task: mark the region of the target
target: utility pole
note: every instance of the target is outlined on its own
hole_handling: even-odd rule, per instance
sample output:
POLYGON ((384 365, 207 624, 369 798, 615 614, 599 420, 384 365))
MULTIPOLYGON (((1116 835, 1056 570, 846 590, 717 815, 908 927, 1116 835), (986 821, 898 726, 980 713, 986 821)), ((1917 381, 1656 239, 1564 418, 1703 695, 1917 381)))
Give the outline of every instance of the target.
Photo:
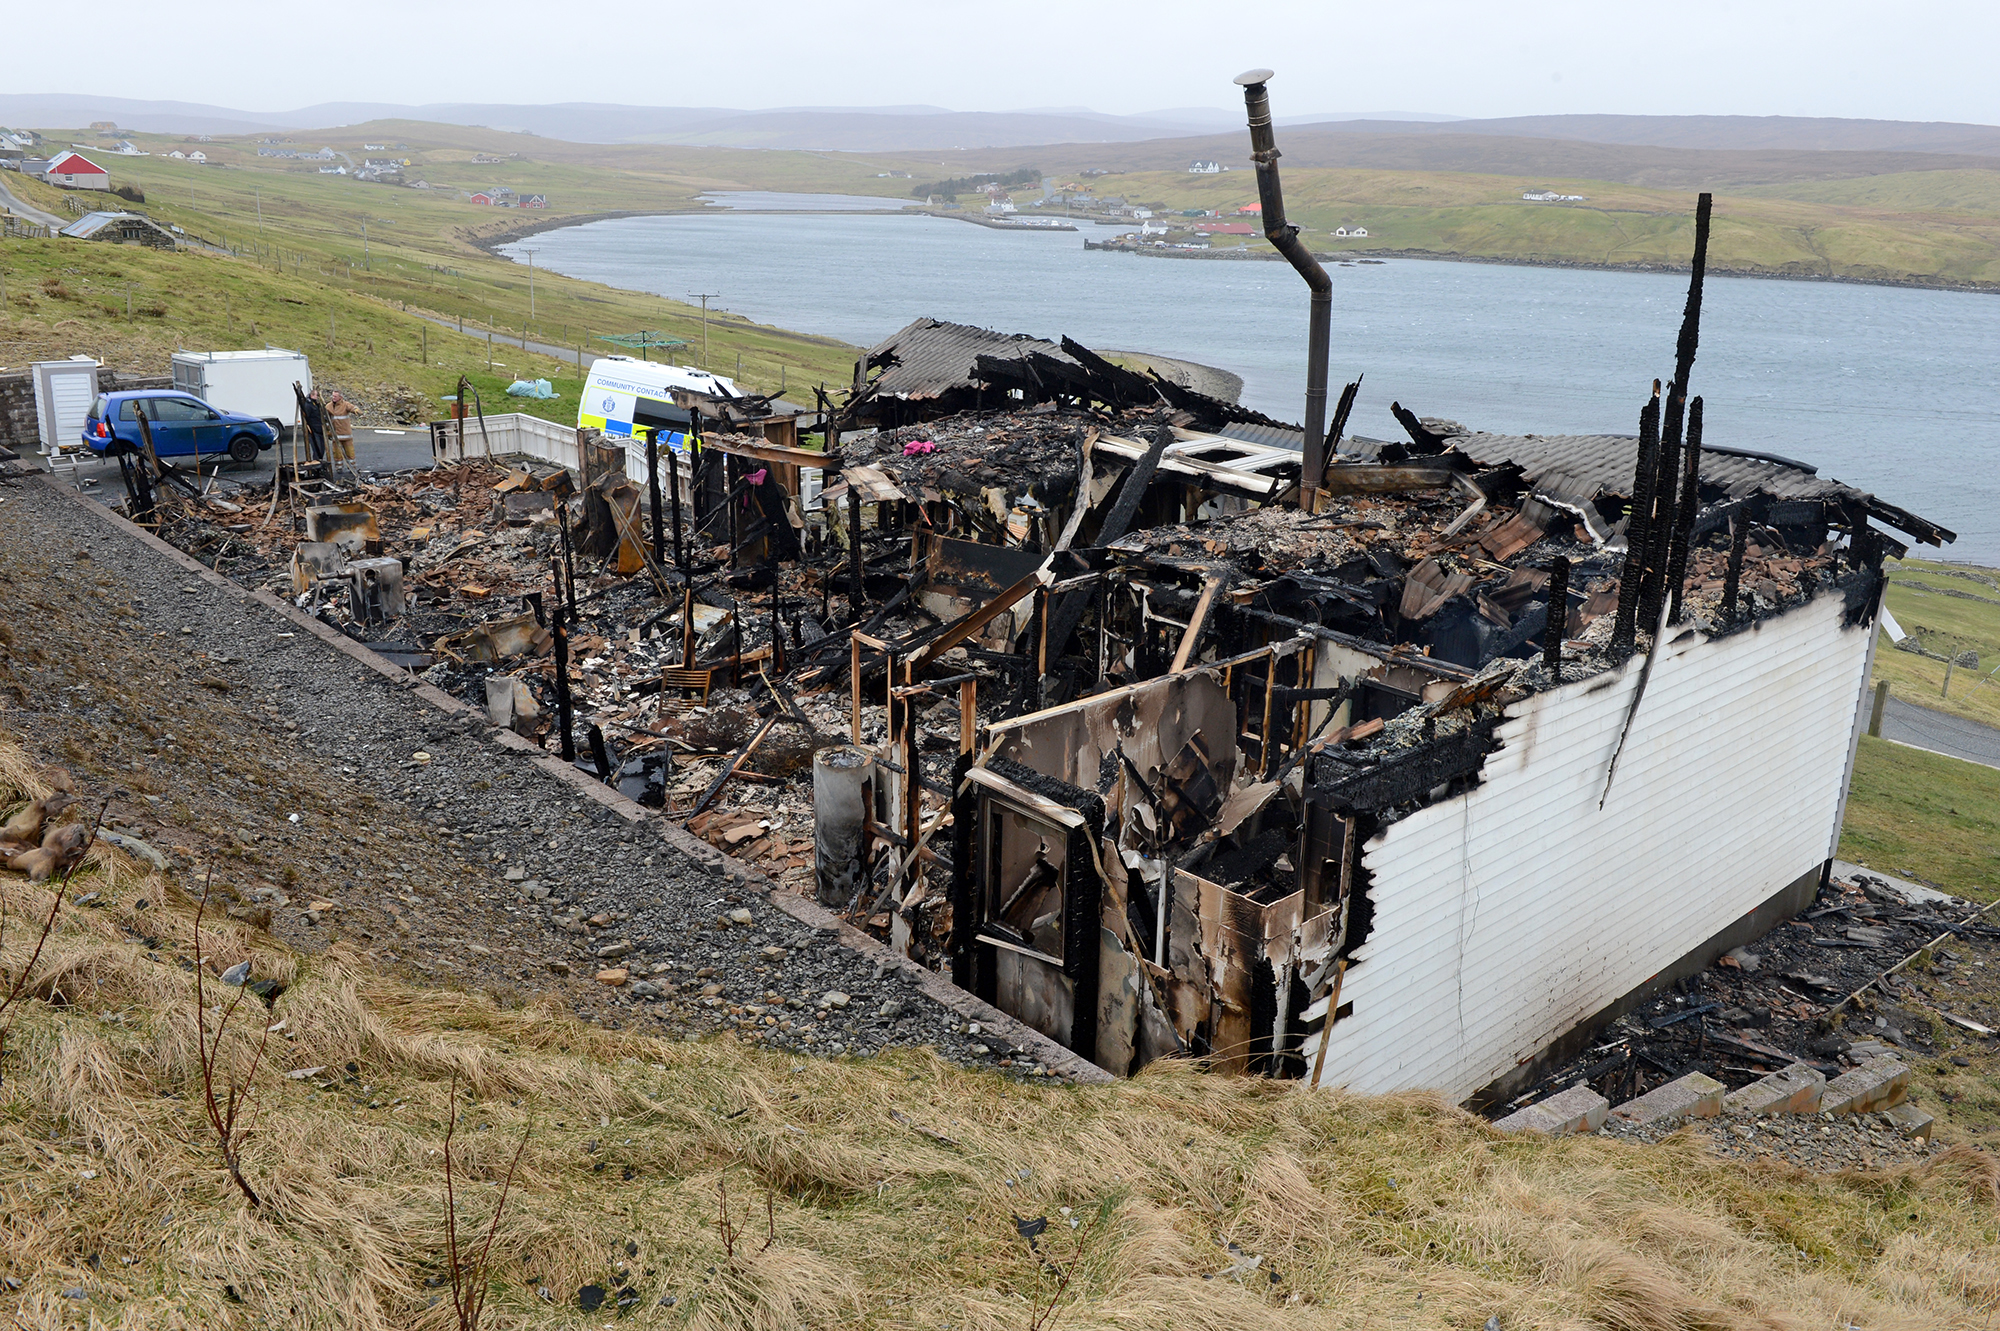
POLYGON ((721 293, 694 293, 690 292, 689 296, 700 300, 702 304, 702 341, 701 364, 703 368, 707 368, 708 362, 708 301, 716 297, 721 293))
POLYGON ((527 248, 522 251, 528 256, 529 278, 530 312, 530 324, 533 320, 535 311, 534 273, 533 257, 536 252, 535 248, 527 248))

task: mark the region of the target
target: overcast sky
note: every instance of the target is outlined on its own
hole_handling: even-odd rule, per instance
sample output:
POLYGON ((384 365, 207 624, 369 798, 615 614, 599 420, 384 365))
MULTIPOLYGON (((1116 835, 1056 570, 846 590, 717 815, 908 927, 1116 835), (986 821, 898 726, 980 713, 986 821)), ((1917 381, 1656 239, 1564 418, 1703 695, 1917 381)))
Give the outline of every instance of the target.
POLYGON ((278 111, 326 101, 543 103, 573 101, 736 107, 933 104, 963 111, 1065 106, 1120 113, 1189 106, 1240 107, 1228 80, 1247 66, 1274 66, 1278 114, 1403 110, 1480 117, 1550 113, 1771 114, 2000 123, 2000 81, 1991 74, 2000 34, 1997 0, 1686 0, 1653 6, 1575 0, 1214 3, 1174 0, 1089 6, 1070 0, 759 0, 754 4, 633 3, 629 0, 350 0, 338 5, 277 0, 209 0, 191 9, 130 0, 97 0, 86 8, 21 4, 7 19, 11 50, 72 52, 71 58, 9 61, 9 92, 80 92, 278 111))

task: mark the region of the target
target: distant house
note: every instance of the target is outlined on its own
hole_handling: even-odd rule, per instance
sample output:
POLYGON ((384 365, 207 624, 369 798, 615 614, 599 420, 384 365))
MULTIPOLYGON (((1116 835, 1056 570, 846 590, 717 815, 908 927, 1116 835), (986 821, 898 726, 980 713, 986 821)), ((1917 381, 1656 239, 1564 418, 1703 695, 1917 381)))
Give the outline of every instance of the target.
POLYGON ((205 163, 208 159, 205 153, 199 150, 191 151, 187 156, 189 161, 199 163, 205 163))
POLYGON ((1578 202, 1587 201, 1587 196, 1563 194, 1550 189, 1522 194, 1522 200, 1533 202, 1578 202))
POLYGON ((175 149, 169 151, 166 155, 169 159, 180 160, 185 160, 187 154, 180 150, 175 149))
POLYGON ((495 203, 492 195, 484 192, 476 192, 469 197, 468 202, 475 205, 486 206, 491 206, 495 203))
POLYGON ((1238 207, 1235 211, 1238 215, 1256 215, 1261 216, 1261 204, 1252 203, 1238 207))
POLYGON ((61 153, 49 162, 41 177, 49 183, 63 188, 109 190, 108 171, 75 151, 61 153))
POLYGON ((125 212, 94 211, 86 214, 76 222, 62 229, 61 234, 73 238, 94 240, 172 250, 177 245, 174 236, 164 228, 142 215, 125 212))
POLYGON ((121 140, 115 149, 119 155, 132 156, 151 156, 149 152, 142 149, 129 140, 121 140))
POLYGON ((387 150, 387 144, 366 143, 362 146, 365 152, 378 152, 387 150))
POLYGON ((1367 238, 1369 234, 1368 230, 1362 226, 1357 226, 1349 230, 1348 235, 1353 238, 1367 238))
POLYGON ((346 175, 346 167, 339 165, 334 166, 322 166, 317 169, 320 174, 333 175, 346 175))
POLYGON ((1188 174, 1215 174, 1220 173, 1221 168, 1218 162, 1211 160, 1197 160, 1190 163, 1187 169, 1188 174))
POLYGON ((524 197, 520 202, 519 206, 525 209, 546 209, 549 205, 545 195, 537 194, 524 197))
POLYGON ((99 121, 90 123, 88 128, 91 132, 102 135, 109 135, 118 133, 118 127, 114 121, 99 121))

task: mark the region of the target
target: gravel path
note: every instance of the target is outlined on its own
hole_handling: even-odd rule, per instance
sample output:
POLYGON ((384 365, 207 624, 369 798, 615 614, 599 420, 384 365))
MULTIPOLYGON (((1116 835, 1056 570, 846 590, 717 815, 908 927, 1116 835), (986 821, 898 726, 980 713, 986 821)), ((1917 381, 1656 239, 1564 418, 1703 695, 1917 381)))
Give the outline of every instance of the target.
POLYGON ((1600 1135, 1654 1143, 1684 1129, 1703 1138, 1715 1154, 1743 1160, 1783 1161, 1819 1172, 1877 1168, 1919 1162, 1947 1149, 1944 1143, 1902 1136, 1884 1114, 1850 1115, 1815 1114, 1809 1115, 1727 1116, 1693 1122, 1658 1123, 1635 1128, 1610 1120, 1600 1130, 1600 1135))
POLYGON ((1910 703, 1892 695, 1886 701, 1882 730, 1883 738, 1991 767, 2000 767, 2000 730, 1977 722, 1910 703))
POLYGON ((381 965, 424 979, 484 989, 503 1003, 548 994, 589 1022, 692 1038, 722 1029, 771 1046, 831 1054, 870 1053, 891 1045, 928 1045, 961 1062, 1076 1069, 1064 1051, 878 947, 868 956, 833 921, 803 902, 774 907, 755 875, 666 826, 593 782, 571 782, 525 742, 472 716, 440 713, 409 680, 398 684, 314 634, 321 631, 214 579, 38 478, 0 487, 0 648, 0 722, 46 758, 70 765, 90 799, 111 797, 109 825, 166 853, 182 887, 199 891, 198 867, 215 866, 217 889, 234 912, 309 950, 341 940, 381 965), (600 972, 618 971, 624 984, 599 983, 600 972))

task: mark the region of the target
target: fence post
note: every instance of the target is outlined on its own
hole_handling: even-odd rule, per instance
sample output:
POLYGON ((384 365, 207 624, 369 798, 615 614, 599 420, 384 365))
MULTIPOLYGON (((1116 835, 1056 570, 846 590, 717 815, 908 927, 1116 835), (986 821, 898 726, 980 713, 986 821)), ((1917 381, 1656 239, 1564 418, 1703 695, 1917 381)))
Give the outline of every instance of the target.
POLYGON ((1880 738, 1885 706, 1890 684, 1887 680, 1879 680, 1876 685, 1868 730, 1868 734, 1872 737, 1880 738))

